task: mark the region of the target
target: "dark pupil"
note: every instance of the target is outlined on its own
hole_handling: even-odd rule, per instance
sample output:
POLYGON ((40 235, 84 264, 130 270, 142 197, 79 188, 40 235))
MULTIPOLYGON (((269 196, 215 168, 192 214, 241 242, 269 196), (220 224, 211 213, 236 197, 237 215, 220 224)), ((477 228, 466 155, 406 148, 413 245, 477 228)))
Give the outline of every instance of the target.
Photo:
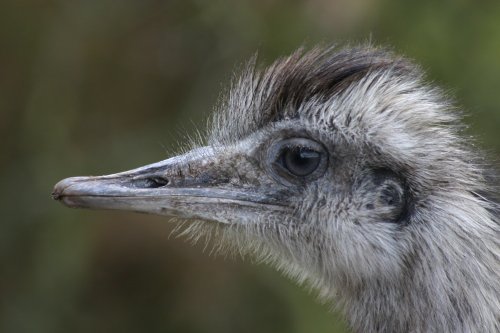
POLYGON ((310 174, 316 170, 320 162, 320 153, 305 147, 293 147, 295 148, 290 148, 284 152, 283 157, 283 163, 285 168, 291 173, 296 176, 306 176, 310 174))

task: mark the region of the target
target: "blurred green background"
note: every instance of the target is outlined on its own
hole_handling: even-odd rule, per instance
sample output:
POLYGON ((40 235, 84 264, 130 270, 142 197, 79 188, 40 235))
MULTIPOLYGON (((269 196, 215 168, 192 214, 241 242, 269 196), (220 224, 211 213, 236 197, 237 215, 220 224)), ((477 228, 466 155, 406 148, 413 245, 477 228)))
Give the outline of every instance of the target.
POLYGON ((170 235, 173 225, 161 217, 114 212, 70 210, 51 200, 52 185, 62 178, 75 175, 104 174, 127 169, 166 158, 184 138, 200 128, 217 101, 221 88, 226 87, 234 69, 258 49, 265 64, 305 43, 369 40, 391 46, 422 64, 431 79, 451 92, 468 112, 469 133, 480 136, 480 144, 495 156, 500 156, 500 1, 436 1, 314 0, 308 1, 258 0, 235 1, 205 0, 71 0, 2 0, 0 4, 0 202, 2 213, 0 225, 0 332, 346 332, 341 318, 316 302, 314 296, 263 265, 210 256, 201 245, 193 246, 170 235))

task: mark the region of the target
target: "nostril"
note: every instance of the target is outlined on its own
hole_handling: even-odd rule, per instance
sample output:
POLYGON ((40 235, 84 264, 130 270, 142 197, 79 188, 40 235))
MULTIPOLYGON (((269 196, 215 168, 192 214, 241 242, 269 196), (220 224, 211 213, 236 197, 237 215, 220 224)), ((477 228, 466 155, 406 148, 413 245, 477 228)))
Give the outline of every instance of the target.
POLYGON ((150 177, 138 179, 133 180, 133 186, 139 188, 157 188, 161 187, 166 186, 169 184, 169 180, 166 178, 159 176, 154 176, 150 177))
POLYGON ((153 188, 162 187, 167 185, 169 184, 169 180, 166 178, 156 176, 158 177, 152 177, 147 179, 150 181, 152 189, 153 188))

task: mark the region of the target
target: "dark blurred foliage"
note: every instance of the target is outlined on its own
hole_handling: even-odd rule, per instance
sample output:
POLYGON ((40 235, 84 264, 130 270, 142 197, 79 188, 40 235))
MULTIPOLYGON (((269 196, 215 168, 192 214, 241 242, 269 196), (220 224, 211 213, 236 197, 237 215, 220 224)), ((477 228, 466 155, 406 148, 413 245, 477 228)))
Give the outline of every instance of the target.
POLYGON ((0 3, 0 202, 2 210, 0 229, 0 332, 344 332, 344 325, 337 315, 328 313, 328 307, 316 304, 315 297, 266 266, 210 256, 201 244, 194 246, 169 235, 173 227, 165 218, 132 214, 69 210, 49 198, 53 183, 67 176, 111 173, 166 158, 186 137, 196 135, 230 79, 234 70, 257 50, 264 65, 303 44, 311 45, 317 42, 366 41, 391 45, 398 51, 416 59, 429 73, 429 78, 448 90, 468 112, 469 133, 480 136, 480 144, 494 156, 500 153, 500 1, 424 1, 326 0, 302 1, 266 0, 227 1, 187 0, 73 0, 5 0, 0 3))

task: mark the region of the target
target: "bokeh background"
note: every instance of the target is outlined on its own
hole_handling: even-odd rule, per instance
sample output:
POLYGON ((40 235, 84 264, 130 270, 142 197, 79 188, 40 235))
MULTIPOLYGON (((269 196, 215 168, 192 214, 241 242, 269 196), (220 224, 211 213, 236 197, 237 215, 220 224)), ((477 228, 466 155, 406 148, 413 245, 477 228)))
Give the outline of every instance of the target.
POLYGON ((341 318, 316 302, 315 297, 266 266, 211 256, 200 245, 192 246, 184 240, 169 236, 173 225, 161 217, 115 212, 70 210, 51 200, 50 193, 55 182, 67 176, 112 173, 163 159, 176 150, 177 143, 203 126, 207 117, 238 66, 258 49, 263 65, 303 44, 311 45, 317 42, 367 41, 391 45, 395 50, 415 59, 429 72, 429 79, 446 88, 468 112, 469 133, 480 136, 480 145, 494 156, 500 157, 500 1, 450 1, 328 0, 292 1, 278 0, 247 0, 241 1, 201 0, 2 0, 0 6, 0 332, 292 332, 347 332, 341 318))

